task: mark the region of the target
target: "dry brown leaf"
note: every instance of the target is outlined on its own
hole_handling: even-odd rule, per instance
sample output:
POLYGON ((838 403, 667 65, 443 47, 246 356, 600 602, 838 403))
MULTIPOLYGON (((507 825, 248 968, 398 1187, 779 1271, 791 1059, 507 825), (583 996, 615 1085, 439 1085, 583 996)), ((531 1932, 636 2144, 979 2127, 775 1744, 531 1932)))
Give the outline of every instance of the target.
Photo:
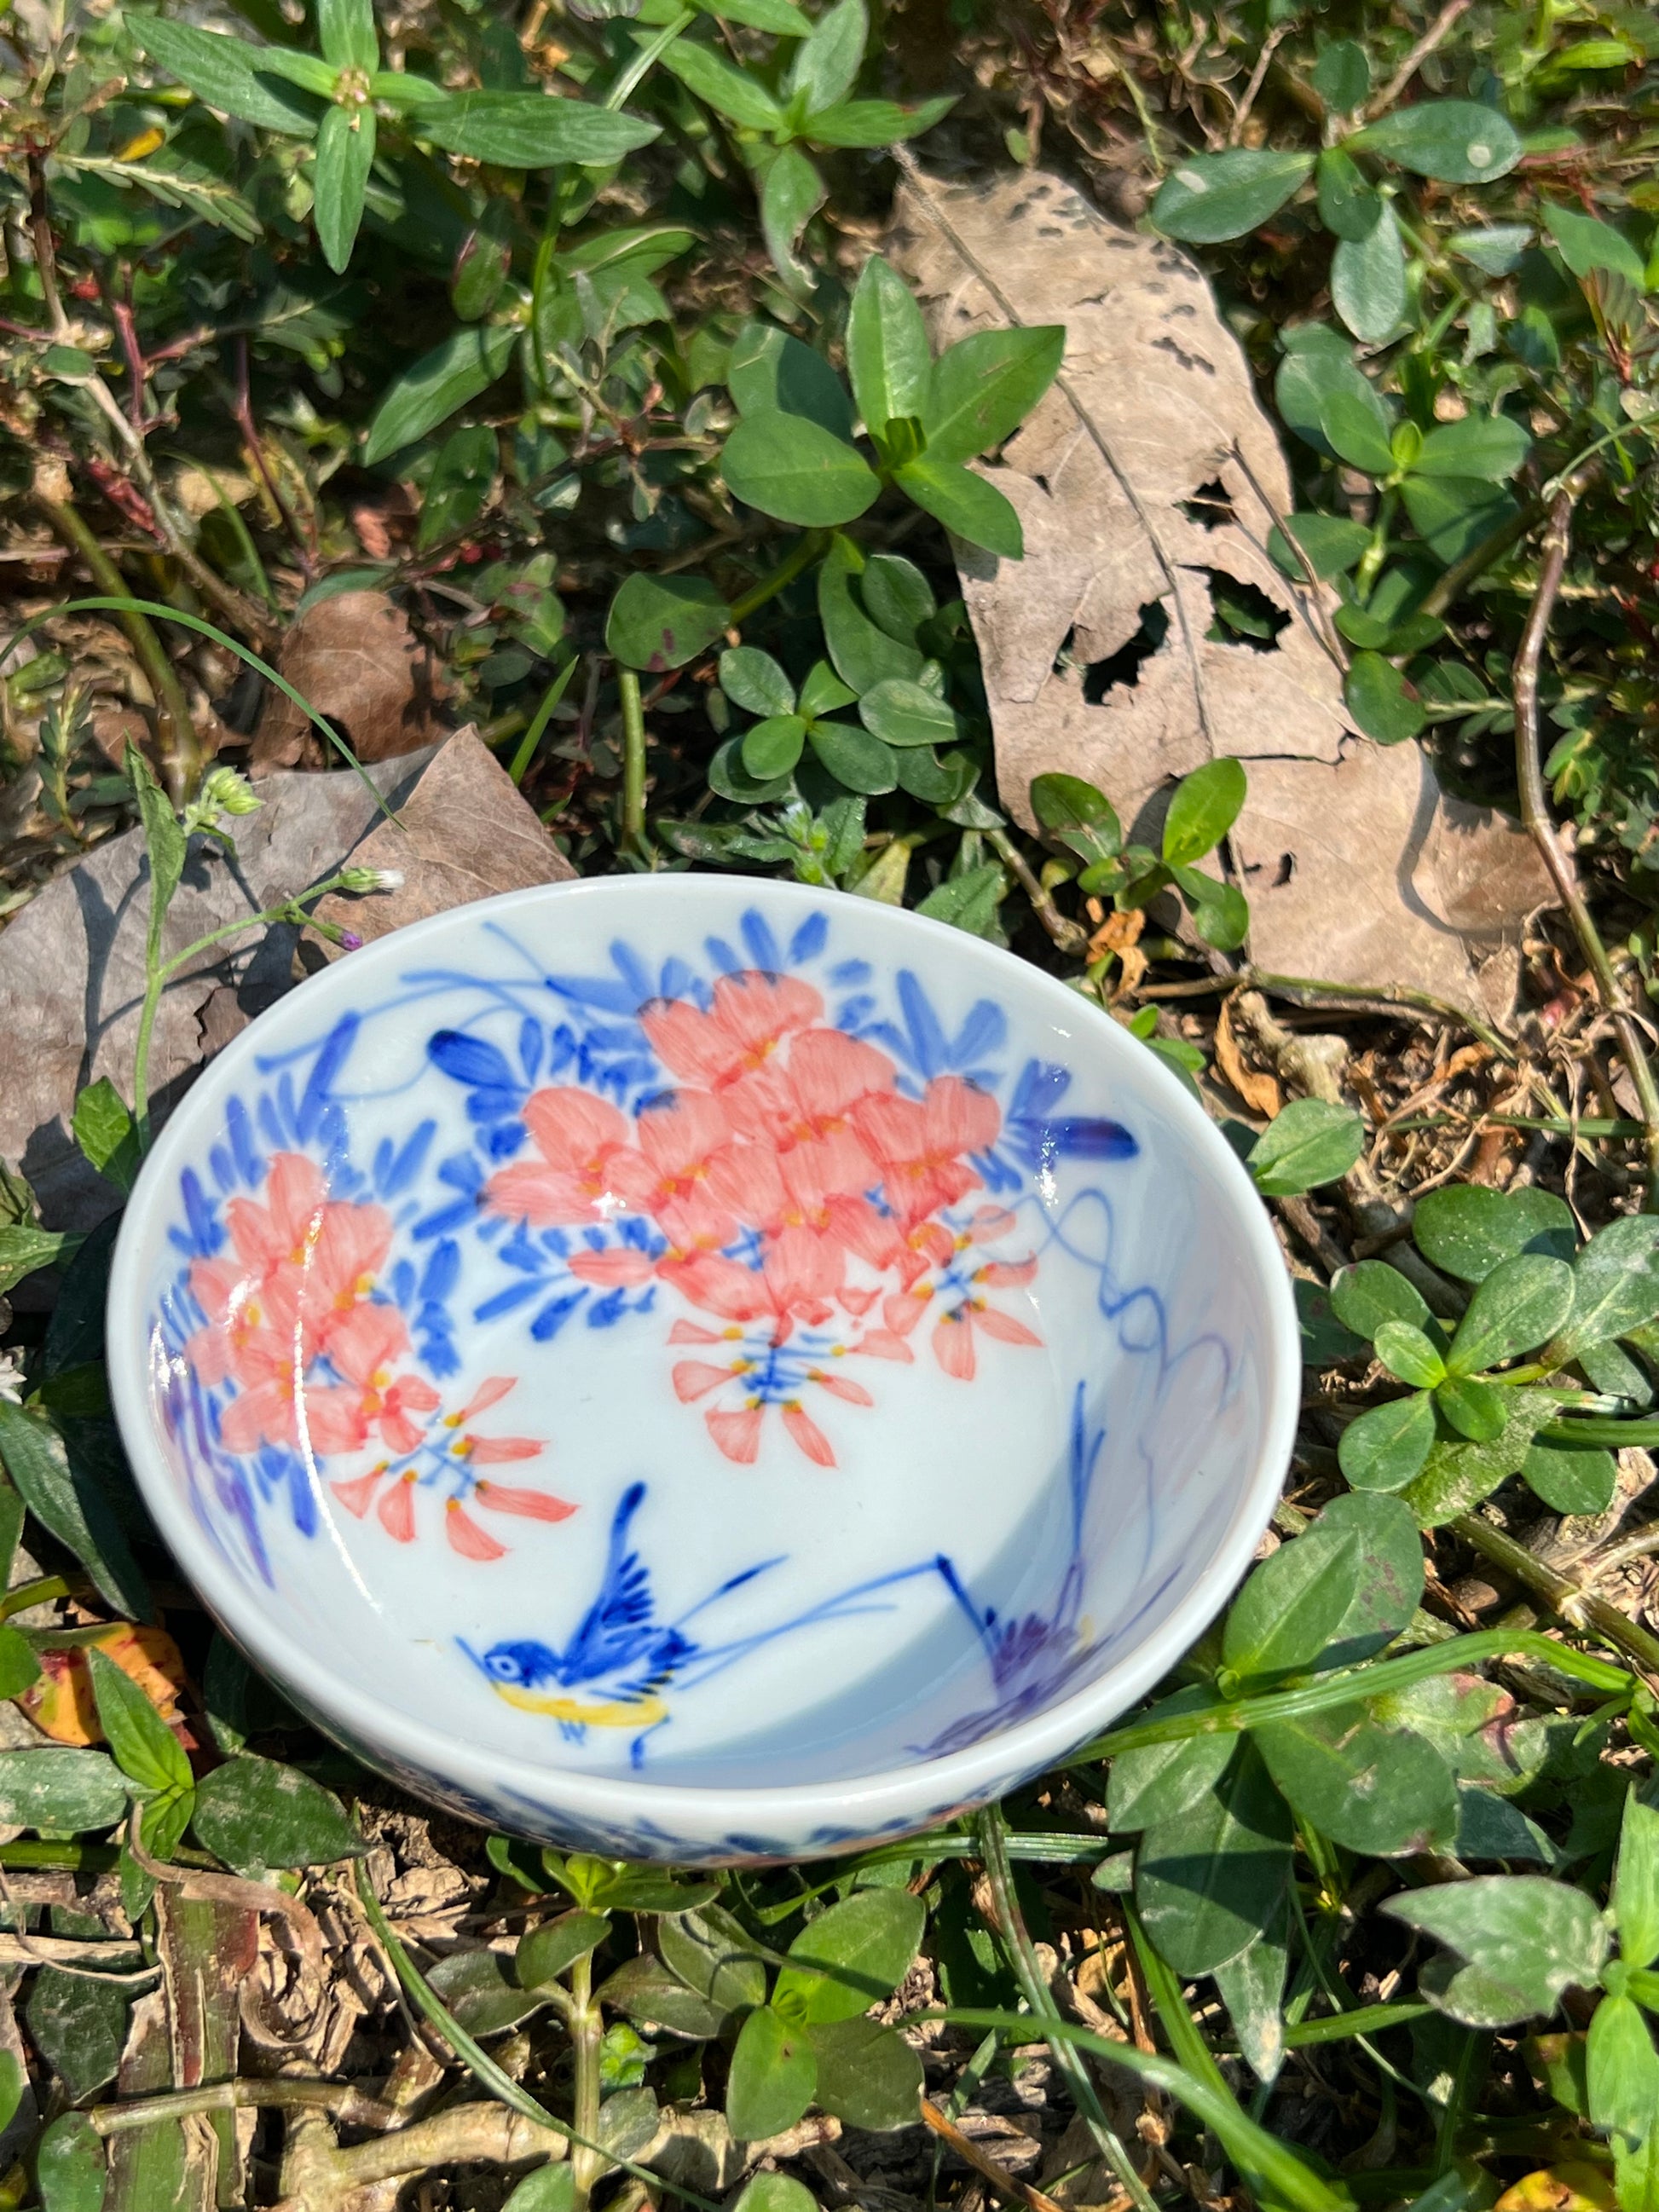
POLYGON ((922 298, 938 343, 1008 322, 1066 325, 1064 375, 987 473, 1020 513, 1027 555, 1018 563, 957 546, 965 599, 981 647, 1003 801, 1029 828, 1030 778, 1060 769, 1096 781, 1142 836, 1156 829, 1161 791, 1211 757, 1230 753, 1248 763, 1250 791, 1231 845, 1252 908, 1251 953, 1261 969, 1356 983, 1401 982, 1474 1005, 1479 965, 1550 893, 1529 842, 1504 818, 1444 801, 1418 747, 1379 748, 1348 729, 1329 593, 1293 587, 1267 552, 1272 524, 1293 504, 1288 471, 1244 359, 1195 266, 1169 242, 1118 228, 1058 178, 1025 173, 992 183, 949 188, 917 176, 901 191, 891 254, 922 298), (1228 602, 1264 635, 1218 629, 1228 602))
POLYGON ((576 872, 477 731, 470 726, 447 739, 399 812, 400 827, 383 820, 353 854, 354 863, 398 872, 404 878, 398 890, 361 898, 336 895, 319 902, 318 916, 368 941, 428 915, 491 895, 574 877, 576 872))
POLYGON ((1233 1028, 1231 1000, 1223 999, 1218 1018, 1215 1038, 1216 1060, 1227 1083, 1251 1110, 1271 1119, 1279 1113, 1282 1102, 1280 1088, 1273 1075, 1252 1069, 1244 1060, 1233 1028))
MULTIPOLYGON (((278 672, 337 730, 360 761, 371 763, 415 750, 442 736, 438 689, 431 653, 414 635, 403 611, 382 592, 355 591, 338 593, 308 608, 286 631, 277 659, 278 672)), ((256 775, 277 768, 328 769, 340 766, 339 757, 291 699, 269 686, 253 742, 250 765, 256 775)))

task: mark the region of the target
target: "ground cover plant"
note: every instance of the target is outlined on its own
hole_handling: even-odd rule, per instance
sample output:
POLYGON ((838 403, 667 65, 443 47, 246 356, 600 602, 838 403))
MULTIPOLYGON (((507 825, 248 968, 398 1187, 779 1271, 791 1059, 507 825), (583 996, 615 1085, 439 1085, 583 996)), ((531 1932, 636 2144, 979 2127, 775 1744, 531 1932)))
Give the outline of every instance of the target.
MULTIPOLYGON (((346 592, 374 594, 582 872, 739 868, 905 905, 1012 946, 1096 999, 1191 1083, 1243 1154, 1297 1278, 1308 1368, 1303 1431, 1271 1539, 1231 1607, 1156 1697, 1060 1771, 976 1820, 831 1864, 706 1877, 559 1856, 431 1818, 312 1734, 210 1630, 143 1521, 109 1418, 101 1357, 110 1235, 48 1229, 15 1161, 0 1179, 0 1291, 20 1291, 1 1372, 0 2206, 636 2209, 641 2206, 1178 2205, 1650 2212, 1659 2206, 1659 1642, 1651 1613, 1659 1411, 1659 1091, 1649 1064, 1656 969, 1656 330, 1659 30, 1650 10, 1565 0, 1195 7, 580 0, 492 12, 459 0, 80 9, 17 0, 0 18, 0 443, 3 913, 135 820, 150 854, 149 987, 135 1082, 82 1090, 73 1134, 117 1200, 149 1142, 149 1059, 169 901, 259 796, 271 700, 285 702, 289 760, 396 749, 369 704, 318 710, 297 649, 346 592), (1446 784, 1527 823, 1559 900, 1528 930, 1513 1016, 1477 1026, 1393 975, 1339 994, 1248 965, 1249 908, 1229 848, 1248 775, 1219 760, 1181 780, 1154 834, 1076 775, 1002 791, 951 543, 1012 562, 1023 549, 991 461, 1059 373, 1064 332, 1012 324, 941 349, 879 242, 896 170, 920 162, 968 176, 1040 159, 1201 260, 1281 431, 1297 490, 1271 541, 1285 574, 1325 579, 1358 741, 1425 747, 1446 784)), ((265 922, 390 883, 363 867, 278 888, 265 922)))

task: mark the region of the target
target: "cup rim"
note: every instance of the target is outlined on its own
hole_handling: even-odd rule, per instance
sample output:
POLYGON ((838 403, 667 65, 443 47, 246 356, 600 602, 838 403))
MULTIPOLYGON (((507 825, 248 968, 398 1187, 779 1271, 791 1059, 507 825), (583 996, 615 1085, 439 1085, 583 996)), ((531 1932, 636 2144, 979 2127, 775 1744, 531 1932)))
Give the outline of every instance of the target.
MULTIPOLYGON (((668 1783, 551 1765, 505 1753, 472 1751, 463 1740, 349 1684, 255 1607, 198 1524, 152 1431, 141 1261, 153 1217, 199 1148, 192 1135, 204 1099, 236 1079, 262 1047, 262 1013, 215 1056, 168 1116, 128 1200, 111 1267, 107 1361, 113 1410, 144 1501, 171 1555, 231 1638, 328 1727, 379 1757, 483 1797, 508 1790, 545 1817, 604 1828, 656 1820, 690 1844, 744 1831, 779 1829, 800 1838, 825 1826, 857 1831, 847 1850, 881 1828, 930 1824, 1012 1790, 1076 1750, 1164 1678, 1222 1609, 1247 1569, 1280 1495, 1300 1413, 1302 1358, 1291 1281, 1266 1208, 1234 1149, 1175 1075, 1148 1051, 1136 1075, 1157 1094, 1159 1115, 1211 1164, 1259 1276, 1263 1412, 1261 1438, 1210 1559, 1165 1619, 1117 1659, 1065 1698, 963 1748, 863 1774, 763 1787, 668 1783)), ((351 978, 446 933, 459 916, 495 918, 580 899, 730 901, 817 909, 848 894, 758 878, 667 875, 587 878, 532 886, 444 910, 392 931, 307 979, 268 1009, 270 1015, 354 990, 351 978)), ((1106 1012, 1036 965, 932 917, 860 903, 901 934, 921 932, 942 952, 1016 970, 1022 990, 1063 1006, 1068 1020, 1119 1028, 1106 1012)), ((1106 1050, 1132 1049, 1127 1036, 1106 1050)))

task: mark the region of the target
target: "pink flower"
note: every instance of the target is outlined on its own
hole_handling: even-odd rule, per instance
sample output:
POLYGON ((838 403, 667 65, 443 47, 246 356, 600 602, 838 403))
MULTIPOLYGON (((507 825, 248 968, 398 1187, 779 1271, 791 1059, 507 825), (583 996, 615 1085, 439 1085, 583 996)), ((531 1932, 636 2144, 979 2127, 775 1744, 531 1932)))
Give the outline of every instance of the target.
POLYGON ((976 1370, 976 1357, 972 1332, 975 1327, 988 1336, 1010 1344, 1031 1346, 1040 1346, 1042 1340, 1024 1324, 979 1298, 967 1300, 941 1317, 933 1334, 933 1347, 940 1369, 957 1380, 972 1381, 976 1370))
POLYGON ((632 1212, 647 1213, 656 1221, 678 1255, 715 1251, 735 1237, 739 1223, 728 1206, 716 1194, 713 1173, 728 1143, 731 1130, 720 1103, 706 1091, 682 1091, 641 1110, 635 1122, 639 1150, 617 1155, 612 1165, 613 1184, 632 1212))
POLYGON ((332 1364, 358 1394, 352 1413, 340 1407, 337 1417, 364 1431, 351 1444, 330 1446, 320 1442, 312 1409, 314 1399, 341 1400, 346 1392, 307 1393, 307 1414, 315 1449, 353 1449, 377 1428, 387 1449, 399 1455, 415 1450, 425 1431, 425 1421, 417 1424, 411 1415, 429 1415, 440 1405, 440 1395, 425 1379, 410 1374, 394 1377, 392 1365, 408 1348, 407 1331, 400 1316, 390 1306, 364 1302, 344 1316, 331 1338, 328 1354, 332 1364))
POLYGON ((979 1186, 981 1178, 963 1157, 990 1146, 1000 1129, 1000 1113, 994 1098, 961 1079, 947 1076, 930 1082, 922 1102, 909 1101, 894 1093, 871 1095, 853 1108, 853 1120, 860 1139, 881 1167, 887 1202, 908 1230, 979 1186))
POLYGON ((761 1269, 752 1269, 716 1254, 704 1253, 687 1261, 659 1262, 659 1274, 696 1305, 736 1322, 770 1321, 775 1344, 784 1343, 797 1319, 818 1326, 829 1318, 842 1284, 843 1261, 839 1247, 805 1229, 789 1228, 769 1242, 761 1269))
POLYGON ((894 1065, 876 1048, 832 1029, 813 1029, 793 1038, 786 1066, 775 1062, 732 1085, 725 1100, 733 1126, 752 1139, 774 1146, 786 1162, 793 1189, 803 1198, 811 1193, 823 1197, 866 1191, 878 1180, 879 1170, 853 1126, 851 1109, 865 1097, 892 1091, 894 1065))
POLYGON ((495 1212, 538 1225, 586 1225, 606 1221, 617 1210, 611 1182, 617 1163, 629 1153, 628 1121, 617 1109, 579 1087, 559 1087, 535 1092, 524 1107, 523 1120, 543 1159, 542 1164, 516 1163, 497 1171, 485 1186, 485 1203, 495 1212))
MULTIPOLYGON (((265 1332, 285 1341, 284 1362, 296 1354, 304 1367, 325 1347, 341 1321, 368 1293, 390 1247, 393 1225, 383 1207, 329 1200, 321 1170, 301 1154, 282 1153, 272 1158, 264 1206, 246 1197, 232 1200, 225 1211, 233 1253, 192 1263, 191 1289, 208 1317, 208 1325, 191 1338, 185 1350, 201 1380, 209 1386, 238 1372, 242 1352, 265 1332)), ((255 1362, 264 1374, 271 1364, 268 1355, 256 1354, 255 1362)))
POLYGON ((507 1549, 471 1519, 456 1498, 452 1498, 446 1502, 444 1518, 445 1531, 449 1544, 459 1555, 480 1561, 489 1561, 504 1556, 507 1549))
POLYGON ((679 1079, 716 1091, 762 1066, 787 1034, 810 1027, 823 1014, 823 999, 814 988, 797 979, 752 970, 721 977, 714 987, 712 1011, 705 1012, 685 1000, 653 1002, 641 1010, 640 1020, 658 1056, 679 1079))
POLYGON ((476 1503, 494 1511, 550 1522, 560 1522, 576 1512, 576 1505, 550 1494, 528 1488, 500 1484, 481 1477, 475 1486, 476 1503))

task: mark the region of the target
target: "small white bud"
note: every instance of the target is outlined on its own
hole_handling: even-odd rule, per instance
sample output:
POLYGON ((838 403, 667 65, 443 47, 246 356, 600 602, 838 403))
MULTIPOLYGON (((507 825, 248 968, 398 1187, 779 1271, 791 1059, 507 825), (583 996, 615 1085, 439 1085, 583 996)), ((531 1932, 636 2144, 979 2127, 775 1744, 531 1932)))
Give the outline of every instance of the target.
POLYGON ((246 815, 258 809, 262 802, 246 778, 229 766, 217 765, 210 771, 201 787, 197 802, 197 808, 210 818, 212 812, 218 811, 234 817, 246 815))
POLYGON ((402 888, 405 878, 401 871, 355 866, 343 871, 339 881, 341 889, 354 894, 364 894, 379 891, 390 892, 402 888))

